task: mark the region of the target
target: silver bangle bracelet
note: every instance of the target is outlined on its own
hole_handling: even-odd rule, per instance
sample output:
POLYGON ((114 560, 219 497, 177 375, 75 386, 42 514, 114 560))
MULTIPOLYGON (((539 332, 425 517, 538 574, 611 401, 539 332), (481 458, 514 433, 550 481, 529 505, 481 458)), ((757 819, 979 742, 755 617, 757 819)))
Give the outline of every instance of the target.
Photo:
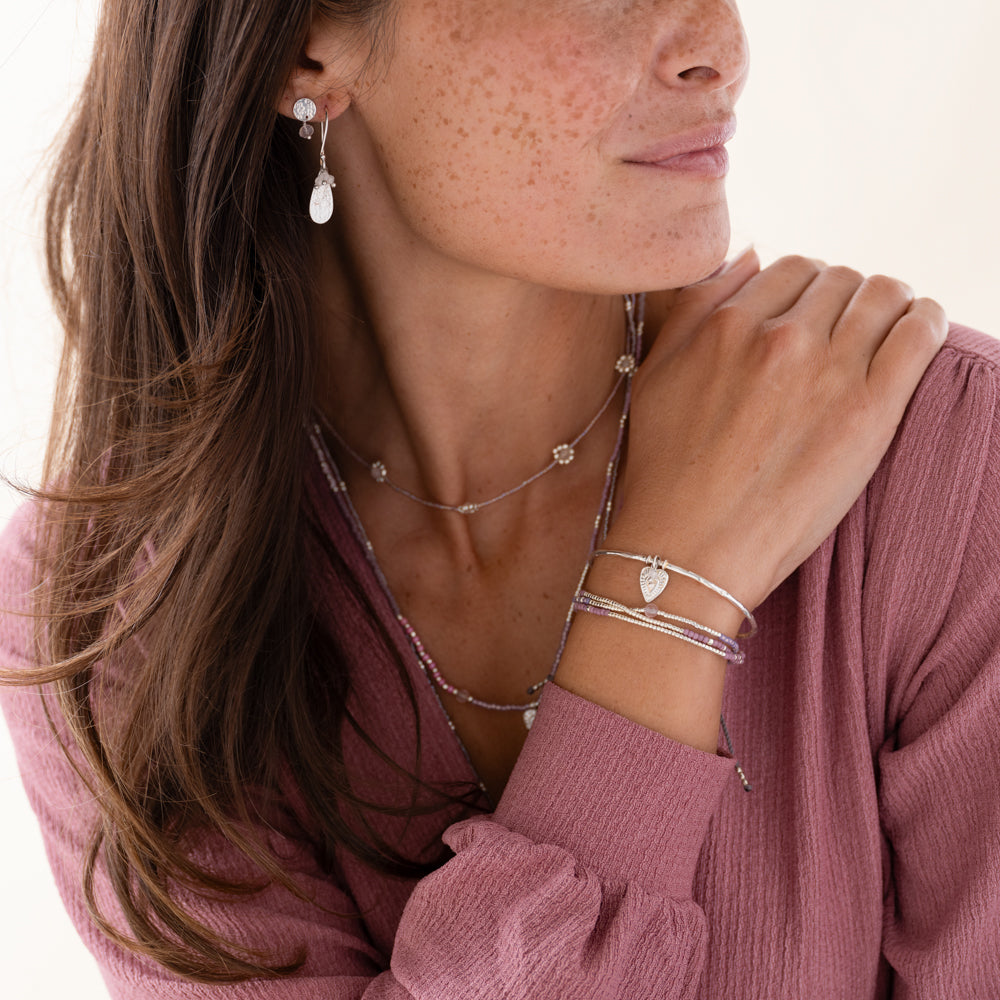
POLYGON ((648 603, 663 591, 669 580, 669 571, 686 577, 708 588, 740 611, 750 626, 749 631, 736 633, 738 638, 752 637, 757 631, 757 623, 752 613, 746 607, 727 591, 696 573, 672 564, 657 556, 624 552, 616 550, 599 549, 594 551, 592 557, 603 556, 614 556, 644 563, 639 582, 643 597, 648 603))

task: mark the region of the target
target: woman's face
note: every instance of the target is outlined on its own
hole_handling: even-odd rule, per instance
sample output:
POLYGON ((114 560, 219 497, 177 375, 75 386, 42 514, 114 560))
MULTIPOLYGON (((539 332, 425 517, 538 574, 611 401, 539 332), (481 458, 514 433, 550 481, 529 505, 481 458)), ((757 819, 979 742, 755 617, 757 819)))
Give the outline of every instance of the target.
MULTIPOLYGON (((391 57, 354 88, 351 109, 335 124, 334 141, 366 146, 366 172, 377 175, 357 188, 356 198, 377 198, 373 212, 391 211, 417 240, 449 258, 489 271, 563 288, 605 292, 684 285, 707 275, 725 255, 729 239, 724 153, 665 162, 678 149, 704 148, 727 140, 747 69, 746 38, 733 0, 398 0, 391 57)), ((352 170, 350 153, 336 157, 342 170, 352 170)))

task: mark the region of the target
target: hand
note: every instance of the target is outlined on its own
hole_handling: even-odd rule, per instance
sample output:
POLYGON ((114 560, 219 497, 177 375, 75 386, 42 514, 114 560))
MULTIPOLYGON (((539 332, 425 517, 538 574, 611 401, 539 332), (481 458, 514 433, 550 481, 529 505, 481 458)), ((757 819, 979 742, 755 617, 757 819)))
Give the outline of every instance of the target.
POLYGON ((915 296, 907 285, 883 276, 866 278, 854 271, 799 257, 786 257, 762 271, 752 250, 718 275, 678 292, 665 324, 634 379, 627 458, 622 478, 622 502, 607 541, 634 551, 656 553, 709 577, 753 608, 802 563, 834 529, 863 490, 888 447, 917 384, 947 335, 947 318, 937 302, 915 296))

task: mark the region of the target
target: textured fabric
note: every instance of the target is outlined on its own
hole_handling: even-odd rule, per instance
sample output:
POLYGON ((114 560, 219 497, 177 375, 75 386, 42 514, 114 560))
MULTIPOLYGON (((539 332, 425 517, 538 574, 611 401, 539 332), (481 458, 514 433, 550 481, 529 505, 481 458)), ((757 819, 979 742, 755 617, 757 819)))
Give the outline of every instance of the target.
MULTIPOLYGON (((345 852, 334 877, 321 875, 302 850, 282 844, 312 905, 275 886, 232 903, 188 901, 204 920, 233 937, 290 955, 299 944, 309 948, 303 972, 286 981, 214 987, 185 983, 106 942, 89 926, 81 900, 79 862, 94 808, 53 741, 36 690, 3 690, 2 701, 61 894, 116 998, 418 998, 422 1000, 623 998, 912 999, 1000 998, 1000 436, 998 426, 1000 343, 956 326, 923 380, 890 449, 868 487, 833 535, 756 611, 761 633, 749 643, 748 663, 728 676, 724 712, 755 791, 744 793, 727 758, 693 750, 550 683, 543 691, 537 717, 500 802, 480 814, 372 819, 382 833, 414 854, 444 840, 455 856, 419 882, 375 876, 345 852)), ((386 619, 416 687, 423 734, 422 776, 438 784, 478 780, 318 471, 311 463, 306 480, 329 531, 386 619)), ((352 651, 351 709, 378 744, 406 767, 415 767, 414 721, 394 666, 357 622, 342 620, 352 651)), ((23 607, 31 543, 31 510, 23 510, 6 531, 0 556, 0 605, 23 607)), ((359 788, 398 802, 405 785, 348 730, 344 753, 359 788)), ((5 665, 30 662, 27 620, 6 614, 0 621, 0 654, 5 665)), ((222 872, 242 871, 241 860, 207 838, 196 852, 222 872)), ((317 564, 309 570, 318 593, 337 605, 335 585, 317 564)), ((106 885, 99 898, 115 914, 106 885)))

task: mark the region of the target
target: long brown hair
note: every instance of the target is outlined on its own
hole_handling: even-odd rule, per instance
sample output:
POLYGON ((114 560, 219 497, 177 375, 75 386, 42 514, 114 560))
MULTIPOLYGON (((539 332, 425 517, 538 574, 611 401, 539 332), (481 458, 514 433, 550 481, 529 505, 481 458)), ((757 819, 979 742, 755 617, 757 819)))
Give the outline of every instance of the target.
MULTIPOLYGON (((305 500, 302 477, 305 420, 313 402, 314 341, 309 308, 306 197, 295 170, 294 124, 276 116, 277 101, 315 15, 345 21, 385 43, 391 0, 105 0, 89 75, 57 154, 46 203, 47 271, 65 342, 44 477, 37 555, 38 668, 2 674, 6 682, 41 684, 83 758, 79 773, 92 787, 102 815, 85 868, 84 892, 93 917, 107 935, 185 977, 210 983, 289 973, 302 964, 237 947, 198 923, 170 894, 171 883, 209 892, 246 893, 273 879, 296 891, 289 873, 261 840, 246 832, 262 814, 280 813, 328 869, 339 844, 380 872, 419 878, 447 860, 447 848, 432 862, 409 860, 362 822, 369 836, 355 834, 341 810, 409 815, 474 801, 434 788, 395 763, 413 781, 411 801, 397 807, 371 804, 351 791, 337 737, 345 720, 373 747, 346 709, 347 667, 334 630, 324 628, 301 574, 304 550, 325 546, 323 557, 386 645, 389 639, 305 500), (261 881, 228 880, 195 864, 184 849, 185 833, 201 828, 215 830, 253 862, 261 881), (93 886, 98 865, 105 871, 130 926, 115 928, 98 910, 93 886), (102 670, 116 661, 127 674, 101 711, 102 670), (436 804, 416 806, 420 787, 434 792, 436 804), (301 810, 288 807, 290 785, 301 810)), ((419 772, 420 719, 412 685, 397 655, 416 721, 419 772)))

